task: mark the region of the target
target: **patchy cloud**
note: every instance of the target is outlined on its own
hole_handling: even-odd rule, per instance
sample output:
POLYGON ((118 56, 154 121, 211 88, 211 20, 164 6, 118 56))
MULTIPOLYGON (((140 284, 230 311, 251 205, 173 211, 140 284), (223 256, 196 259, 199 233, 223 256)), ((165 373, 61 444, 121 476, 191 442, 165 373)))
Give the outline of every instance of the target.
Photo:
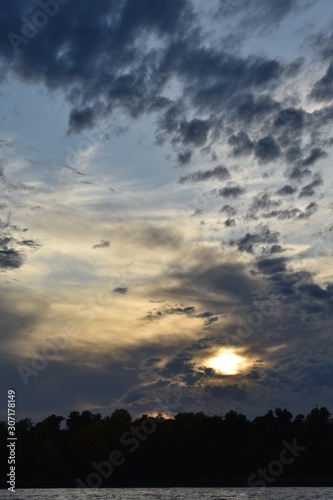
POLYGON ((248 233, 243 237, 236 241, 231 240, 230 245, 232 246, 236 245, 241 252, 245 251, 249 253, 253 253, 255 247, 260 243, 265 243, 263 244, 272 243, 277 243, 279 238, 279 233, 272 231, 267 227, 263 227, 260 232, 256 233, 248 233))
POLYGON ((91 248, 95 249, 102 248, 106 248, 110 247, 110 241, 108 240, 100 240, 102 241, 98 244, 96 244, 91 248))
POLYGON ((219 195, 223 197, 230 198, 237 198, 245 192, 245 189, 239 186, 229 186, 219 190, 219 195))
POLYGON ((260 162, 265 163, 272 161, 276 159, 280 156, 280 149, 278 145, 272 136, 267 136, 258 140, 257 144, 255 146, 255 153, 260 162))
POLYGON ((222 166, 218 166, 211 170, 202 171, 198 171, 188 175, 180 177, 179 182, 181 184, 188 182, 197 182, 209 180, 214 179, 221 180, 225 180, 230 178, 230 174, 227 168, 221 165, 222 166))
POLYGON ((124 295, 128 293, 128 288, 126 287, 117 287, 113 289, 113 292, 121 295, 124 295))
POLYGON ((300 198, 305 197, 313 197, 315 194, 315 188, 323 184, 323 182, 320 174, 315 174, 312 182, 303 187, 299 195, 300 198))
POLYGON ((285 196, 294 194, 297 190, 296 188, 290 185, 287 184, 278 190, 277 194, 280 195, 285 196))

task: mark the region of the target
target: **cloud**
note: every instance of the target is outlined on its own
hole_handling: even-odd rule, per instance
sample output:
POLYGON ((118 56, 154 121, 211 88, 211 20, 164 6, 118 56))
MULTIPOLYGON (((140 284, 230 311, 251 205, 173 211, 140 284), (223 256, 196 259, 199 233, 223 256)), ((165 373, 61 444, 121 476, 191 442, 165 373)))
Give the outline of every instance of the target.
POLYGON ((226 187, 219 190, 219 195, 223 197, 230 198, 236 198, 238 197, 245 192, 245 191, 246 190, 239 186, 229 186, 231 187, 226 187))
POLYGON ((228 141, 229 145, 233 147, 232 152, 234 157, 245 155, 249 155, 252 151, 254 147, 254 143, 250 139, 247 133, 243 131, 241 131, 236 134, 234 134, 228 138, 228 141))
POLYGON ((197 182, 214 179, 221 180, 225 180, 230 178, 230 174, 227 168, 221 165, 220 165, 211 170, 201 171, 197 171, 191 174, 184 176, 180 177, 179 182, 181 184, 188 182, 196 183, 197 182))
POLYGON ((262 31, 270 27, 271 29, 280 23, 288 16, 306 8, 310 5, 309 2, 303 2, 299 0, 280 0, 276 2, 267 2, 264 0, 252 0, 248 1, 244 0, 219 0, 217 12, 215 14, 222 18, 234 16, 239 17, 239 31, 245 35, 250 31, 257 30, 262 31))
POLYGON ((259 194, 253 198, 252 202, 249 208, 249 216, 251 216, 255 217, 258 212, 262 210, 266 210, 274 208, 279 207, 281 204, 280 200, 272 200, 270 195, 267 193, 261 193, 259 194))
POLYGON ((194 119, 189 122, 182 122, 180 125, 180 129, 181 141, 185 144, 192 144, 196 146, 203 146, 206 142, 208 133, 210 126, 208 121, 198 119, 194 119))
POLYGON ((320 148, 315 148, 311 149, 310 153, 301 163, 302 166, 311 166, 315 164, 319 159, 327 157, 327 153, 323 150, 320 148))
POLYGON ((320 102, 323 101, 331 101, 333 98, 333 64, 331 63, 327 69, 325 75, 316 82, 313 87, 310 93, 310 97, 315 100, 320 102))
POLYGON ((193 306, 188 306, 184 308, 178 307, 174 308, 166 309, 165 313, 168 314, 183 314, 190 315, 194 313, 195 311, 195 307, 193 306))
POLYGON ((266 136, 260 139, 259 139, 255 146, 255 154, 257 158, 258 158, 260 162, 265 163, 272 161, 276 159, 280 156, 280 149, 276 142, 272 136, 266 136))
POLYGON ((296 188, 290 185, 287 184, 285 185, 277 191, 277 194, 283 196, 290 195, 294 194, 297 190, 296 188))
POLYGON ((244 251, 249 253, 253 253, 255 246, 261 243, 277 243, 279 238, 279 233, 275 231, 271 231, 268 227, 263 227, 260 232, 256 233, 248 233, 243 237, 235 241, 233 239, 230 243, 231 246, 237 245, 238 249, 243 252, 244 251))
POLYGON ((297 167, 292 168, 288 174, 289 179, 292 180, 302 180, 304 176, 305 177, 311 175, 312 171, 308 169, 300 166, 295 166, 297 167))
MULTIPOLYGON (((169 307, 165 306, 162 310, 157 310, 159 311, 153 312, 149 311, 148 314, 143 318, 146 320, 150 321, 160 319, 165 317, 169 315, 185 315, 192 318, 196 311, 196 309, 194 306, 178 307, 169 307)), ((205 316, 201 316, 200 314, 195 317, 201 318, 202 317, 207 317, 205 316)))
POLYGON ((312 182, 303 187, 299 195, 300 198, 305 197, 311 197, 315 195, 315 188, 323 184, 322 178, 320 174, 316 173, 318 174, 315 174, 312 182))
POLYGON ((274 126, 279 128, 282 127, 287 127, 293 129, 293 130, 298 129, 302 129, 304 126, 305 117, 305 113, 303 109, 289 108, 285 108, 280 110, 278 114, 274 123, 274 126))
POLYGON ((258 269, 263 273, 268 275, 285 272, 286 270, 286 265, 287 259, 283 257, 280 257, 276 258, 269 258, 259 259, 257 263, 258 269))
POLYGON ((0 219, 0 269, 7 270, 20 268, 25 263, 26 255, 22 247, 28 249, 35 250, 40 247, 40 243, 34 240, 22 238, 22 236, 27 232, 27 228, 22 228, 16 225, 11 222, 11 214, 9 214, 6 219, 0 219))
POLYGON ((297 218, 301 214, 301 210, 297 208, 289 208, 291 209, 272 210, 274 211, 262 213, 262 217, 265 218, 276 218, 280 220, 293 219, 297 218))
MULTIPOLYGON (((69 3, 61 8, 61 12, 32 38, 15 50, 8 44, 3 44, 0 49, 3 71, 27 82, 43 83, 49 90, 64 90, 71 107, 69 115, 69 133, 78 133, 95 126, 98 120, 105 120, 120 108, 134 118, 141 116, 145 113, 157 113, 157 138, 162 141, 168 138, 177 151, 178 162, 184 166, 191 161, 193 150, 220 139, 225 119, 230 119, 236 127, 241 123, 259 122, 280 109, 281 104, 271 99, 268 92, 293 75, 290 64, 285 64, 280 60, 263 56, 238 56, 232 52, 204 44, 205 34, 200 28, 199 20, 191 3, 185 0, 170 0, 158 10, 152 0, 126 0, 120 4, 98 0, 94 5, 94 23, 91 22, 91 5, 82 1, 79 6, 69 3), (180 83, 178 96, 169 97, 165 93, 166 85, 173 81, 180 83), (147 35, 160 39, 154 50, 146 39, 147 35), (89 25, 89 45, 80 35, 89 25)), ((257 158, 263 163, 278 157, 279 147, 271 135, 254 142, 239 128, 230 138, 234 156, 246 153, 254 147, 257 158)), ((22 33, 21 17, 26 13, 28 17, 39 7, 38 3, 30 4, 29 12, 18 2, 14 2, 1 22, 2 32, 22 33)), ((265 12, 264 5, 257 12, 265 12)), ((301 65, 295 63, 293 71, 301 65)))
POLYGON ((123 295, 128 293, 128 288, 126 287, 117 287, 113 289, 113 292, 119 294, 123 295))
POLYGON ((235 225, 236 225, 235 219, 230 219, 230 218, 224 221, 224 225, 227 227, 231 227, 235 225))
POLYGON ((110 241, 108 240, 100 240, 102 241, 98 244, 96 244, 91 248, 95 249, 100 248, 106 248, 110 247, 110 241))
POLYGON ((192 156, 192 152, 190 151, 185 151, 178 153, 177 158, 178 163, 182 165, 186 165, 190 163, 192 156))
POLYGON ((13 249, 1 249, 0 252, 0 268, 4 269, 19 268, 23 263, 23 256, 13 249))
POLYGON ((232 216, 236 215, 237 211, 235 208, 229 205, 225 205, 220 209, 219 213, 224 213, 225 211, 229 217, 232 216))
POLYGON ((318 210, 318 206, 317 203, 313 202, 310 203, 310 204, 306 206, 305 210, 298 215, 298 218, 301 219, 309 218, 312 215, 318 210))
MULTIPOLYGON (((238 119, 243 123, 249 125, 251 122, 259 120, 261 117, 269 115, 279 108, 279 104, 271 99, 269 96, 264 95, 256 98, 253 94, 245 94, 236 100, 234 112, 238 119)), ((234 138, 239 141, 239 145, 243 150, 247 148, 251 149, 253 146, 246 133, 241 132, 241 134, 237 134, 234 138)))

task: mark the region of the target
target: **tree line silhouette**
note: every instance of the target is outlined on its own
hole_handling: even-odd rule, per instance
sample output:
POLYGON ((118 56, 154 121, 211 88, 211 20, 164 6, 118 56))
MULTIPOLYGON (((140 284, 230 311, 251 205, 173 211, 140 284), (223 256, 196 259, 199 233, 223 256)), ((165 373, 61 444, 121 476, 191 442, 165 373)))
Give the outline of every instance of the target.
MULTIPOLYGON (((278 408, 250 421, 247 417, 232 410, 222 416, 208 416, 201 412, 179 413, 172 418, 165 418, 160 414, 155 417, 144 415, 134 420, 126 409, 117 409, 110 416, 102 417, 99 413, 72 411, 67 418, 53 414, 35 424, 28 417, 16 423, 16 467, 17 487, 78 487, 80 477, 83 484, 107 487, 118 486, 246 486, 250 476, 279 459, 284 442, 296 443, 304 449, 274 480, 274 486, 289 485, 333 485, 333 419, 327 408, 315 407, 309 414, 293 416, 287 409, 278 408), (97 470, 101 479, 97 481, 97 470)), ((1 446, 1 487, 7 487, 4 473, 8 468, 6 446, 1 446)), ((0 443, 5 444, 8 436, 6 422, 0 422, 0 443)))

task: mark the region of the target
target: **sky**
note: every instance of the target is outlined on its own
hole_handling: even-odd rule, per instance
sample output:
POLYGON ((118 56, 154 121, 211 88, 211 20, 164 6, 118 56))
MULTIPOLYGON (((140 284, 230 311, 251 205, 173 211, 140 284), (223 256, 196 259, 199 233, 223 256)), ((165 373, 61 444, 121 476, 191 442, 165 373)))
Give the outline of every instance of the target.
POLYGON ((7 389, 15 389, 18 416, 39 420, 52 413, 66 415, 73 410, 88 410, 108 415, 117 408, 127 408, 132 415, 201 411, 221 415, 232 409, 251 417, 284 406, 295 414, 309 412, 316 404, 333 409, 333 278, 332 269, 333 217, 332 128, 333 116, 333 5, 331 0, 109 0, 11 0, 3 3, 0 21, 0 339, 0 416, 6 416, 7 389))

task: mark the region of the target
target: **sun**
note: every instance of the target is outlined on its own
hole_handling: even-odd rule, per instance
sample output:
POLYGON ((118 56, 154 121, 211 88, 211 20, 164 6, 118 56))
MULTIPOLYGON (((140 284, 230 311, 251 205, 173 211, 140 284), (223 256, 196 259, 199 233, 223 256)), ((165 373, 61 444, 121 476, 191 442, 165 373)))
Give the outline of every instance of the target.
POLYGON ((221 349, 216 356, 206 359, 205 366, 212 368, 217 372, 227 375, 235 375, 241 371, 246 364, 244 358, 237 354, 231 350, 221 349))

